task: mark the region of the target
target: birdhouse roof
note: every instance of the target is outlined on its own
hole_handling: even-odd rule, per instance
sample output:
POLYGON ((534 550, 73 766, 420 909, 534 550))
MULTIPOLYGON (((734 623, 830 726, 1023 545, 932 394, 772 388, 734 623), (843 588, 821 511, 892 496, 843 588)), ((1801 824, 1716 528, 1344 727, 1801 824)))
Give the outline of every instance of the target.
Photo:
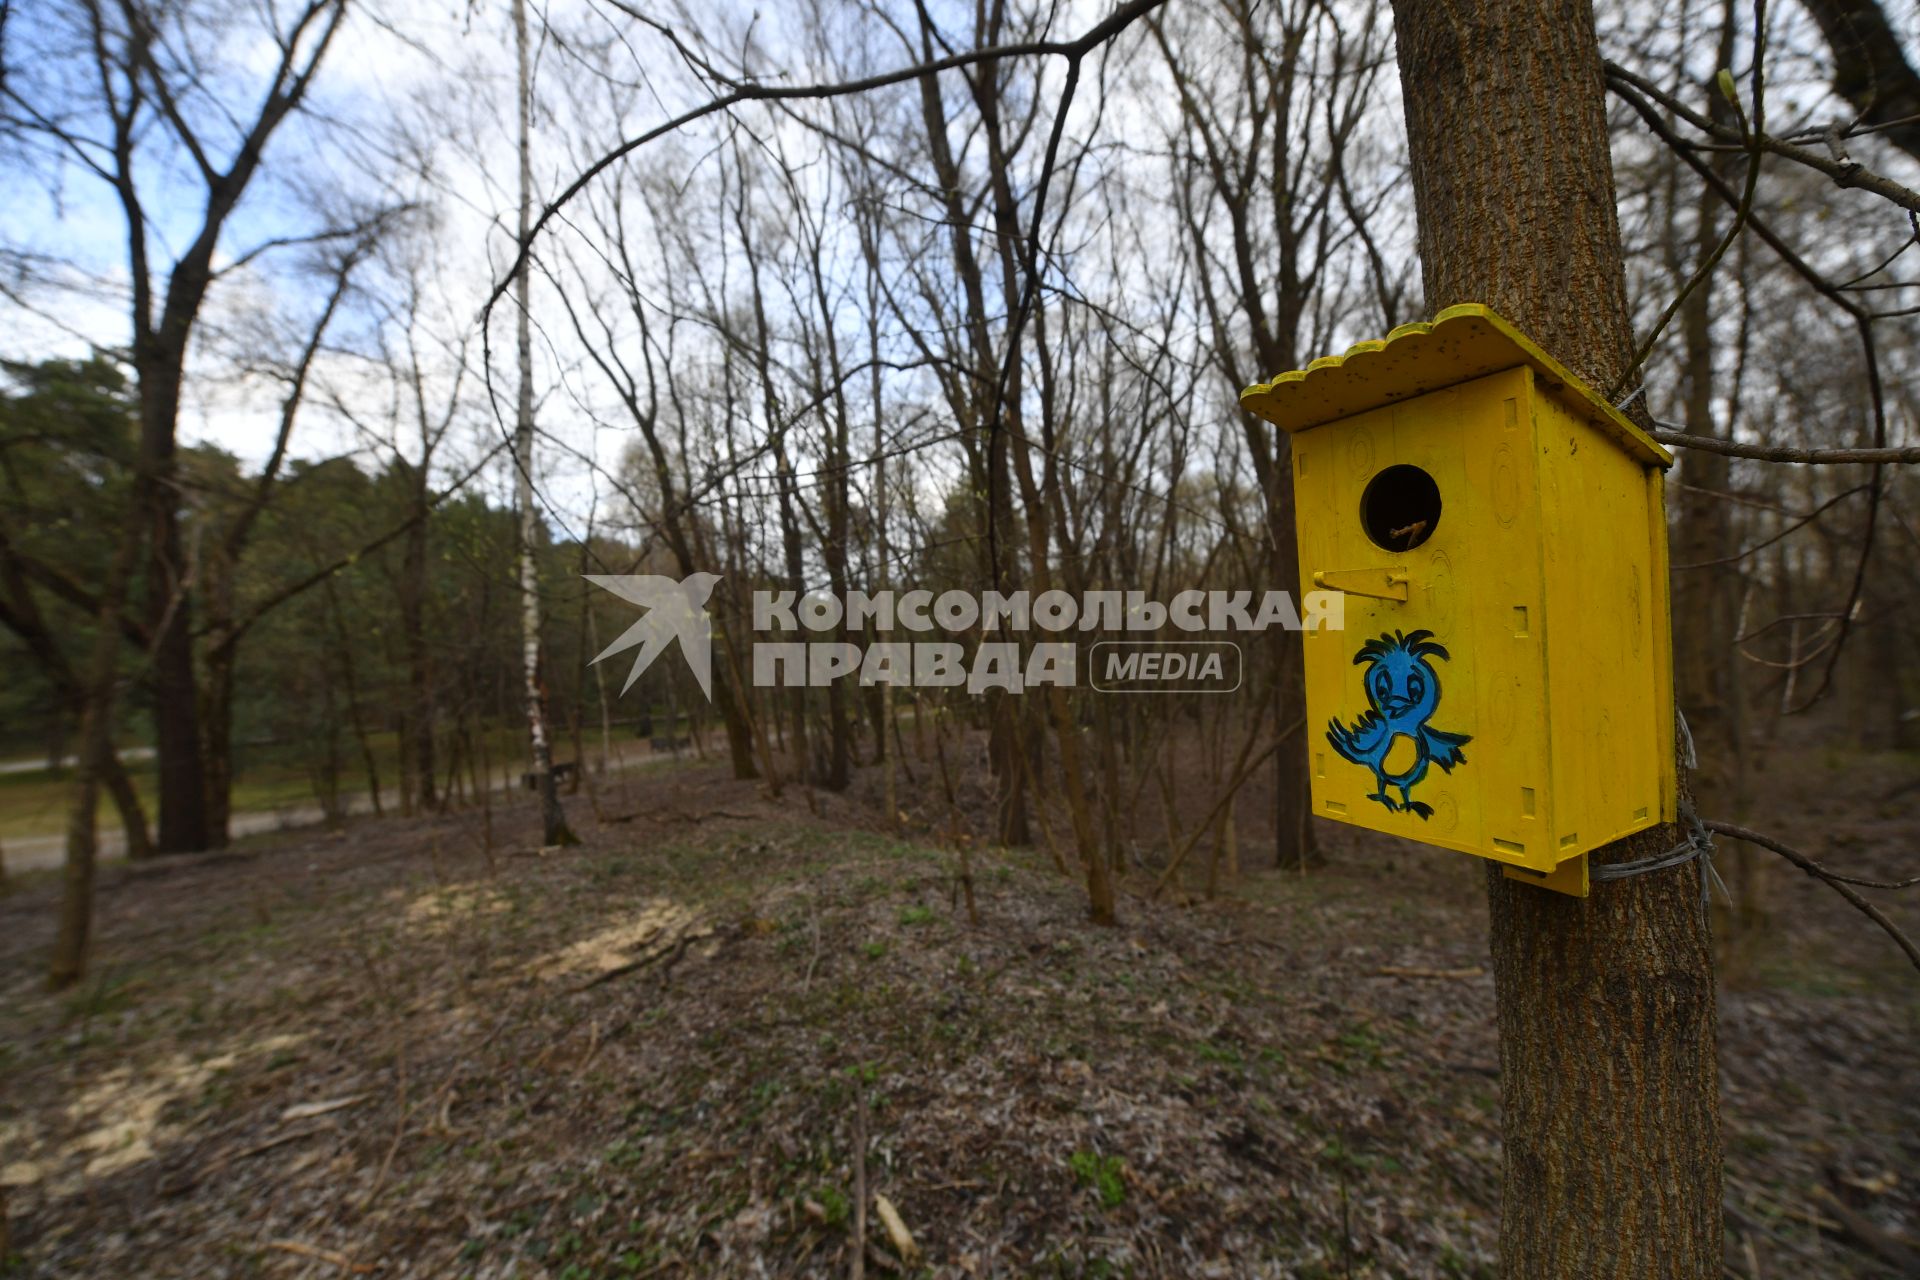
POLYGON ((1283 373, 1269 382, 1248 387, 1240 395, 1241 406, 1290 433, 1303 431, 1523 364, 1533 367, 1540 383, 1589 409, 1593 421, 1610 435, 1626 453, 1649 465, 1669 467, 1673 456, 1590 387, 1493 310, 1483 304, 1467 303, 1446 308, 1430 323, 1410 323, 1394 329, 1385 339, 1358 343, 1343 355, 1319 358, 1303 369, 1283 373))

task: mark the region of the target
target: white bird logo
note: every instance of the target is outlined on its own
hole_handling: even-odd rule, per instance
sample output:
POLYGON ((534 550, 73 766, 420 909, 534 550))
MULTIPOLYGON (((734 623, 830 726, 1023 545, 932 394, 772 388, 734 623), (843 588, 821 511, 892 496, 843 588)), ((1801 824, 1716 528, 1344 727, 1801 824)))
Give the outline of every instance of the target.
POLYGON ((595 657, 589 665, 636 646, 641 646, 621 692, 626 693, 672 639, 678 638, 685 658, 704 695, 711 701, 711 621, 704 607, 721 575, 697 571, 680 582, 661 575, 584 575, 588 581, 645 610, 644 615, 595 657))

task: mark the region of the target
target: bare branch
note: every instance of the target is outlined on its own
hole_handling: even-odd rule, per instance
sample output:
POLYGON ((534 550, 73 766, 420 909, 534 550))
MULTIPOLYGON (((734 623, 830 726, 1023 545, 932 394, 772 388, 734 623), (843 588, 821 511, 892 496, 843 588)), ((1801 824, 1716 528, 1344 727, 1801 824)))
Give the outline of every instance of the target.
POLYGON ((1674 425, 1651 432, 1654 439, 1664 445, 1771 463, 1806 465, 1883 464, 1920 464, 1920 445, 1879 448, 1847 448, 1813 449, 1744 443, 1688 434, 1674 425))
POLYGON ((1886 889, 1907 888, 1920 881, 1913 879, 1896 882, 1869 881, 1832 872, 1814 859, 1770 837, 1730 823, 1707 821, 1703 824, 1710 831, 1766 849, 1783 857, 1811 876, 1827 884, 1889 935, 1916 967, 1920 970, 1920 948, 1882 911, 1864 898, 1853 886, 1857 885, 1886 889))

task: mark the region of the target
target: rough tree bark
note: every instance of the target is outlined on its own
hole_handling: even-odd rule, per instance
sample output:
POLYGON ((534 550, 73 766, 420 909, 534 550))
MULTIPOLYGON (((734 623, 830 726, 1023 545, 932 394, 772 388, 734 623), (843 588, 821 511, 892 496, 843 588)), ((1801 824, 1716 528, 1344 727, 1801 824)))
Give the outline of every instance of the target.
MULTIPOLYGON (((1510 881, 1489 869, 1490 926, 1500 1034, 1505 1161, 1501 1239, 1502 1274, 1529 1280, 1720 1276, 1723 1250, 1714 978, 1696 863, 1596 886, 1585 902, 1510 881)), ((1459 0, 1443 5, 1396 0, 1395 7, 1427 308, 1477 300, 1494 306, 1595 386, 1612 386, 1633 358, 1603 96, 1601 63, 1589 0, 1459 0)), ((1601 864, 1664 851, 1680 841, 1673 827, 1660 827, 1591 854, 1601 864)))

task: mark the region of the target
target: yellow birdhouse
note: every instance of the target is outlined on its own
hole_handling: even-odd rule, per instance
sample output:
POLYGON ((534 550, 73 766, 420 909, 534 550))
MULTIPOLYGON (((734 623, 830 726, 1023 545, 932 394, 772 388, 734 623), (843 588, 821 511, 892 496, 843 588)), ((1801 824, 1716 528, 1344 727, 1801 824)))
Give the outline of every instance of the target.
POLYGON ((1663 472, 1672 455, 1489 307, 1465 304, 1242 392, 1243 407, 1290 433, 1302 585, 1345 592, 1344 631, 1307 631, 1304 643, 1312 805, 1318 815, 1503 862, 1508 876, 1584 897, 1587 851, 1673 817, 1675 778, 1663 472))

